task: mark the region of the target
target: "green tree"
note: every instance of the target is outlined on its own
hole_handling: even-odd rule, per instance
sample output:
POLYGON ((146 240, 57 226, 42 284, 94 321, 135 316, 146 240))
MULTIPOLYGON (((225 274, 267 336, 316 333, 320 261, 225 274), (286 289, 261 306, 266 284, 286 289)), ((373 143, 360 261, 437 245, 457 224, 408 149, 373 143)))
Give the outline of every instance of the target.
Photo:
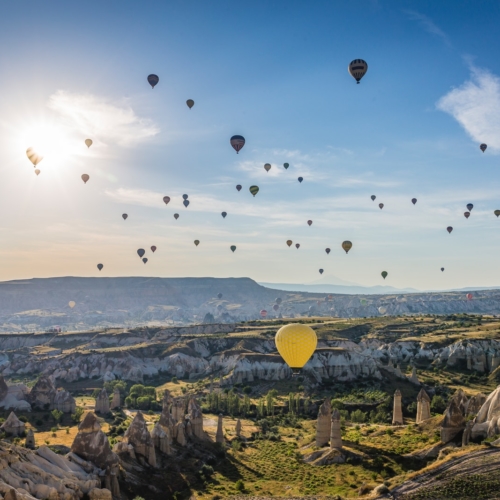
POLYGON ((432 399, 430 407, 433 412, 439 414, 443 413, 446 409, 446 403, 443 397, 439 395, 434 395, 432 399))
POLYGON ((63 414, 63 412, 57 409, 55 409, 51 411, 51 414, 53 418, 56 423, 59 423, 62 418, 63 414))
POLYGON ((135 399, 138 397, 143 396, 145 393, 145 389, 144 385, 140 384, 136 384, 131 387, 131 388, 129 392, 129 396, 135 399))
POLYGON ((352 422, 355 423, 362 423, 366 421, 367 414, 359 409, 358 409, 351 412, 351 416, 350 417, 352 422))
POLYGON ((72 421, 77 424, 81 421, 84 411, 85 410, 81 407, 77 407, 76 406, 75 411, 71 416, 72 421))

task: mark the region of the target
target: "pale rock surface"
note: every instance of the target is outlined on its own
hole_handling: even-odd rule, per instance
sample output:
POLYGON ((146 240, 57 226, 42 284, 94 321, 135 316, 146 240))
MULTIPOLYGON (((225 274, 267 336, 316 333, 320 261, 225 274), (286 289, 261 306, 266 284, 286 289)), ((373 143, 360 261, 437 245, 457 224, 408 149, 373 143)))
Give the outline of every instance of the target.
POLYGON ((223 415, 219 413, 218 419, 216 435, 216 442, 219 443, 223 444, 224 442, 223 423, 223 415))
POLYGON ((474 421, 474 424, 472 430, 472 438, 474 439, 479 437, 484 438, 493 436, 500 433, 500 384, 488 397, 480 409, 474 421))
POLYGON ((20 436, 24 434, 25 430, 25 423, 18 419, 14 412, 11 412, 3 424, 0 426, 0 430, 4 432, 13 436, 20 436))
POLYGON ((113 410, 119 408, 121 408, 121 395, 119 389, 116 387, 114 388, 112 400, 110 405, 110 409, 113 410))
POLYGON ((337 408, 332 411, 331 422, 330 449, 342 450, 343 446, 341 434, 341 429, 340 414, 337 408))
POLYGON ((155 449, 153 439, 147 428, 147 424, 141 411, 138 411, 129 427, 125 433, 124 436, 129 444, 133 446, 136 456, 140 455, 145 458, 148 463, 153 467, 156 467, 156 460, 155 449))
POLYGON ((205 439, 206 437, 205 433, 203 429, 203 416, 201 408, 195 398, 191 398, 189 401, 188 408, 189 422, 190 420, 192 434, 199 439, 205 439))
POLYGON ((393 411, 393 415, 392 424, 395 425, 402 425, 404 424, 402 411, 402 397, 401 393, 399 389, 398 388, 395 392, 394 396, 393 411))
POLYGON ((185 399, 182 397, 175 397, 177 398, 173 398, 171 410, 171 414, 173 419, 175 422, 184 421, 185 415, 185 399))
POLYGON ((412 373, 410 377, 408 377, 408 380, 412 383, 416 385, 421 385, 417 375, 417 370, 415 366, 413 366, 412 369, 412 373))
POLYGON ((26 435, 25 447, 29 449, 35 449, 36 446, 34 433, 32 429, 29 429, 26 435))
POLYGON ((185 429, 185 423, 182 421, 180 421, 175 424, 174 423, 173 432, 174 436, 177 443, 181 446, 186 446, 187 444, 187 439, 185 429))
POLYGON ((240 438, 241 436, 242 426, 240 418, 239 420, 238 418, 235 427, 235 432, 237 437, 240 438))
POLYGON ((96 399, 95 406, 95 412, 98 413, 105 415, 110 413, 110 407, 109 398, 107 392, 105 388, 103 388, 99 393, 96 399))
POLYGON ((153 440, 155 447, 159 449, 163 453, 170 455, 171 453, 170 439, 169 436, 168 431, 165 431, 158 421, 151 432, 151 436, 153 440))
POLYGON ((421 389, 417 397, 417 408, 416 423, 418 424, 430 418, 431 418, 430 409, 430 402, 431 402, 430 398, 424 389, 421 389))
POLYGON ((445 412, 441 432, 441 443, 447 443, 453 440, 465 427, 465 422, 460 405, 461 401, 459 397, 455 398, 452 398, 445 412))
POLYGON ((327 445, 330 440, 331 426, 332 412, 330 399, 328 397, 322 404, 319 409, 318 414, 316 428, 316 447, 322 447, 327 445))

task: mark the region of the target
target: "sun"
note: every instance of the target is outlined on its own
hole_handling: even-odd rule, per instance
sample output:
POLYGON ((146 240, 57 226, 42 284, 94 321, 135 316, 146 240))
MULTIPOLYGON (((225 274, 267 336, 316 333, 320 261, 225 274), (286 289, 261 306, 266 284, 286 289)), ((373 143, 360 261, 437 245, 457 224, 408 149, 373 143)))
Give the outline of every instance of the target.
POLYGON ((19 141, 24 149, 32 148, 35 153, 44 158, 38 163, 37 168, 46 169, 62 168, 69 165, 74 157, 79 153, 84 145, 84 138, 79 141, 72 130, 63 124, 52 120, 42 120, 27 125, 20 135, 19 141))

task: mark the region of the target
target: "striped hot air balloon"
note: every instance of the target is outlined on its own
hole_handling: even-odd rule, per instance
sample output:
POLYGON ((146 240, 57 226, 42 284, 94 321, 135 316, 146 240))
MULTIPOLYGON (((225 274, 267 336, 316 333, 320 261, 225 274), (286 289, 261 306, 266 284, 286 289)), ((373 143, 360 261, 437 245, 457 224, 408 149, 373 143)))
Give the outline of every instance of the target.
POLYGON ((347 240, 343 242, 341 246, 345 250, 346 254, 347 254, 352 247, 352 242, 351 242, 347 240))
POLYGON ((250 186, 249 190, 251 194, 255 197, 256 195, 259 191, 259 187, 254 185, 252 186, 250 186))
POLYGON ((245 139, 243 136, 239 135, 235 135, 231 137, 230 142, 230 143, 233 148, 237 153, 238 154, 245 144, 245 139))
POLYGON ((352 77, 356 80, 357 84, 359 84, 362 77, 366 74, 368 67, 367 63, 361 59, 356 59, 350 62, 348 67, 348 71, 352 77))
POLYGON ((39 154, 31 147, 29 147, 26 152, 28 159, 32 162, 33 166, 36 166, 43 158, 43 156, 39 154))

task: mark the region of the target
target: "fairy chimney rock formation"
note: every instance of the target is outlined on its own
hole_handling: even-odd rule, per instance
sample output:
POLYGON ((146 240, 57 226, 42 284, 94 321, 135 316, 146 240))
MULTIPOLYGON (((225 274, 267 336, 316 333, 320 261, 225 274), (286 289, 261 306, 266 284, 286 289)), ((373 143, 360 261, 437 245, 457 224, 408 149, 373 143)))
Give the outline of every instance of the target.
POLYGON ((338 409, 334 409, 332 413, 331 420, 330 446, 331 449, 341 450, 343 445, 342 446, 341 429, 340 414, 338 409))
POLYGON ((25 423, 18 419, 14 412, 11 412, 5 421, 0 427, 1 431, 13 436, 20 436, 24 434, 25 430, 25 423))
POLYGON ((110 409, 113 410, 119 408, 121 408, 121 395, 119 389, 115 386, 113 393, 112 401, 111 402, 110 409))
POLYGON ((0 375, 0 401, 2 401, 7 395, 8 391, 8 387, 4 379, 3 375, 0 375))
POLYGON ((29 449, 35 449, 36 445, 35 441, 35 437, 32 429, 29 429, 26 435, 25 447, 29 449))
POLYGON ((172 402, 172 398, 169 390, 165 390, 163 395, 162 406, 162 410, 169 412, 170 406, 172 402))
POLYGON ((402 412, 402 397, 401 393, 399 389, 397 389, 394 394, 393 413, 392 425, 402 425, 404 424, 402 412))
POLYGON ((441 430, 441 440, 443 443, 447 443, 453 440, 465 427, 465 420, 460 407, 460 402, 458 398, 452 398, 444 415, 444 419, 441 430))
POLYGON ((52 404, 52 408, 63 412, 64 413, 69 413, 71 414, 75 412, 76 406, 76 402, 72 395, 68 391, 62 390, 58 390, 55 394, 54 399, 52 404))
POLYGON ((412 373, 409 379, 410 382, 415 384, 416 385, 421 385, 417 375, 417 370, 415 366, 413 366, 412 369, 412 373))
POLYGON ((187 444, 187 439, 186 435, 184 422, 180 421, 174 425, 173 430, 176 442, 181 446, 186 446, 187 444))
POLYGON ((105 388, 103 388, 99 393, 96 399, 95 406, 95 412, 98 413, 105 415, 110 413, 110 409, 109 398, 107 392, 105 388))
POLYGON ((242 420, 238 419, 235 426, 235 432, 237 437, 239 438, 241 437, 241 433, 242 427, 241 421, 242 420))
POLYGON ((466 427, 463 433, 462 440, 462 446, 466 446, 468 445, 471 438, 473 422, 472 420, 469 420, 466 425, 466 427))
POLYGON ((178 397, 173 399, 171 412, 173 420, 176 422, 182 421, 184 420, 185 412, 185 402, 184 398, 180 397, 178 397))
POLYGON ((76 406, 76 402, 69 392, 64 390, 56 390, 51 378, 46 376, 41 376, 35 384, 28 395, 28 401, 34 409, 50 410, 57 409, 65 413, 74 413, 76 406))
POLYGON ((203 416, 201 408, 197 402, 195 398, 191 398, 189 402, 188 410, 190 425, 191 423, 191 431, 193 435, 200 439, 205 439, 205 434, 203 428, 203 416))
POLYGON ((416 423, 418 424, 430 418, 431 418, 430 409, 430 398, 424 389, 421 389, 417 397, 417 408, 416 423))
POLYGON ((219 443, 224 443, 223 424, 223 415, 219 414, 217 427, 216 438, 216 442, 219 443))
POLYGON ((119 461, 118 457, 111 449, 106 434, 102 431, 96 415, 92 412, 88 412, 83 420, 78 427, 78 432, 71 446, 71 452, 88 461, 92 462, 100 468, 104 470, 109 466, 117 465, 119 461))
POLYGON ((332 413, 330 400, 331 399, 327 398, 320 407, 318 413, 316 429, 316 446, 321 447, 327 445, 330 439, 332 413))
POLYGON ((483 405, 481 407, 474 421, 475 422, 472 429, 472 438, 475 439, 479 437, 483 438, 488 437, 492 437, 500 433, 500 384, 487 398, 483 405))
POLYGON ((134 448, 135 454, 143 457, 152 467, 156 467, 156 457, 153 439, 147 428, 147 424, 141 411, 138 411, 129 427, 125 433, 124 436, 129 444, 134 448))
POLYGON ((168 432, 163 429, 159 422, 157 422, 154 427, 151 433, 155 447, 159 449, 163 453, 167 454, 171 454, 170 441, 168 432))

